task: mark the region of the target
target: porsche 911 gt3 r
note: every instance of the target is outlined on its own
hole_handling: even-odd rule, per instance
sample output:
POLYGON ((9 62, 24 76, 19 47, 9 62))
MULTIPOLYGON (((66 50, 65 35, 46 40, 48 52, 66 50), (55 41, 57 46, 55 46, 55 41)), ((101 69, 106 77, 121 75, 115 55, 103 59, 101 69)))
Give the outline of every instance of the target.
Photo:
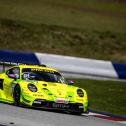
POLYGON ((74 86, 71 84, 66 82, 64 78, 57 70, 43 66, 31 65, 19 65, 12 67, 8 70, 7 71, 0 74, 0 101, 6 102, 9 103, 13 103, 16 105, 24 104, 25 105, 40 108, 47 108, 58 109, 68 111, 72 113, 76 113, 80 114, 88 111, 88 100, 86 91, 84 89, 74 86))

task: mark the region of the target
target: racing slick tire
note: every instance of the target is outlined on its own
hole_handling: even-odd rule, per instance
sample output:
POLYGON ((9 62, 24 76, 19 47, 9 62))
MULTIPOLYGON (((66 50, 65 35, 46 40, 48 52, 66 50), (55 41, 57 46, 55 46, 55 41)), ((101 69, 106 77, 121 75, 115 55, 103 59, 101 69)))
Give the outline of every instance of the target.
POLYGON ((72 111, 74 112, 69 112, 73 115, 80 115, 84 112, 80 111, 77 111, 79 112, 72 111))
POLYGON ((17 84, 14 88, 13 97, 14 101, 14 105, 19 106, 20 104, 20 94, 21 90, 20 92, 20 86, 18 85, 17 84))
POLYGON ((82 115, 83 113, 88 114, 89 112, 88 108, 87 111, 84 112, 83 110, 78 111, 74 112, 75 111, 71 112, 71 113, 75 115, 82 115))

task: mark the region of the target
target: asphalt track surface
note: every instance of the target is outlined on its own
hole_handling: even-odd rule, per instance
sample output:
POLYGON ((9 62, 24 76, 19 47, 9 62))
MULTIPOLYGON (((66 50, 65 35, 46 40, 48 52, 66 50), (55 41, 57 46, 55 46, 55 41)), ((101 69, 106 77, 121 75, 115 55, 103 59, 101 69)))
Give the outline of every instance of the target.
POLYGON ((109 121, 102 119, 97 118, 92 116, 86 115, 73 115, 66 113, 52 111, 31 109, 32 108, 19 107, 2 103, 0 103, 0 126, 126 126, 123 124, 117 123, 109 121))

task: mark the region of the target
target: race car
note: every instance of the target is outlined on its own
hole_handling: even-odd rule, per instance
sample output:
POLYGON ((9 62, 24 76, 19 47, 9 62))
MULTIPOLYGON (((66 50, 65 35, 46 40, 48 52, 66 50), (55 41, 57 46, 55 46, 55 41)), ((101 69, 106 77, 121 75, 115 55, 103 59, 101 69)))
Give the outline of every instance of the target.
POLYGON ((4 72, 0 74, 0 101, 14 104, 18 106, 22 105, 20 104, 26 105, 30 107, 42 108, 49 109, 57 109, 70 112, 70 113, 81 114, 84 112, 88 112, 88 100, 86 91, 83 89, 73 85, 71 82, 67 82, 63 76, 56 70, 52 68, 47 67, 44 65, 27 65, 19 64, 21 65, 16 65, 10 68, 4 72))

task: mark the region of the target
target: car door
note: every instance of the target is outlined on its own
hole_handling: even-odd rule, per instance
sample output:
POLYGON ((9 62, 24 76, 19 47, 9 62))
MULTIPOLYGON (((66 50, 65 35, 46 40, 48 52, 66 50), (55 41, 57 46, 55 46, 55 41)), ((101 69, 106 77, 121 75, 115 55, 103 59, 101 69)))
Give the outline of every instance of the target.
POLYGON ((16 79, 19 79, 20 77, 20 71, 19 67, 14 67, 10 69, 6 72, 6 78, 4 80, 4 92, 7 100, 12 100, 13 96, 12 98, 13 94, 12 96, 13 92, 13 84, 16 83, 16 79), (15 77, 15 79, 10 76, 10 75, 14 75, 15 77))

